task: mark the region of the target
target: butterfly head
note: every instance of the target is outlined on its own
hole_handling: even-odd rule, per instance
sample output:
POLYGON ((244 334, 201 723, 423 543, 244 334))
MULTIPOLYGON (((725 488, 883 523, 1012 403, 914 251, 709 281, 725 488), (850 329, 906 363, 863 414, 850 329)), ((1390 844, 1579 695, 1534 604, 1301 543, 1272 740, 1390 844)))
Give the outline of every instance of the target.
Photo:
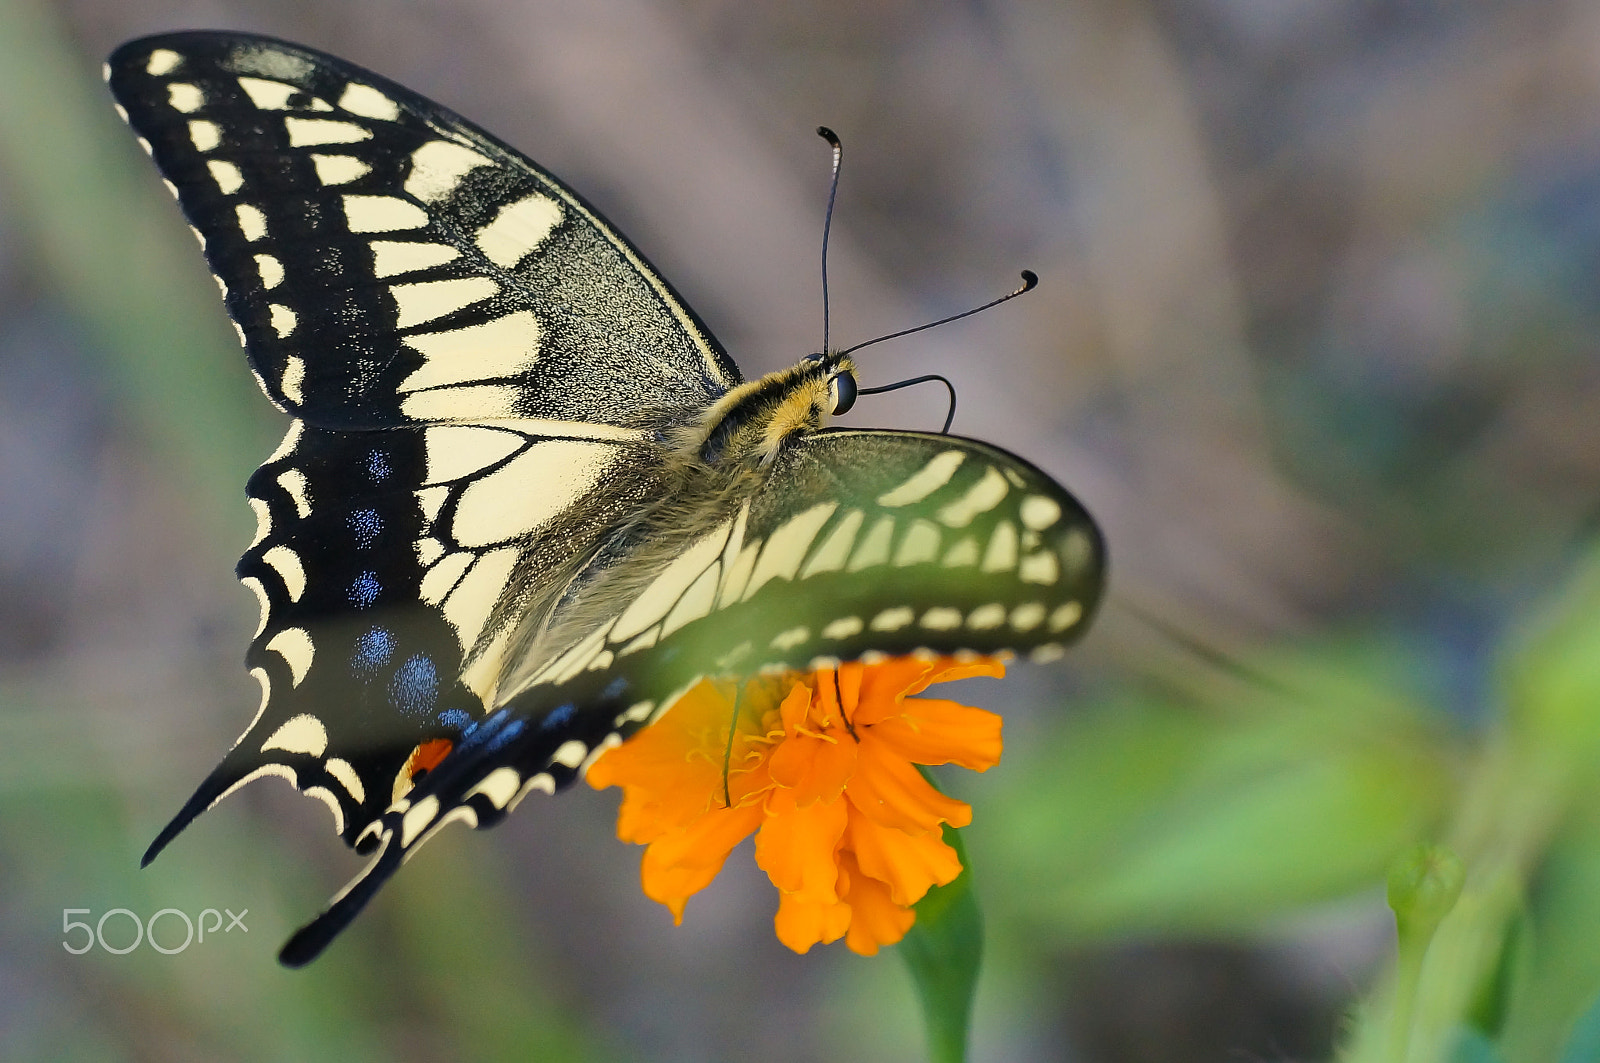
POLYGON ((734 388, 708 411, 689 442, 701 460, 714 465, 736 463, 763 466, 771 463, 790 440, 822 429, 829 418, 850 410, 859 392, 853 359, 839 351, 809 355, 795 365, 734 388))

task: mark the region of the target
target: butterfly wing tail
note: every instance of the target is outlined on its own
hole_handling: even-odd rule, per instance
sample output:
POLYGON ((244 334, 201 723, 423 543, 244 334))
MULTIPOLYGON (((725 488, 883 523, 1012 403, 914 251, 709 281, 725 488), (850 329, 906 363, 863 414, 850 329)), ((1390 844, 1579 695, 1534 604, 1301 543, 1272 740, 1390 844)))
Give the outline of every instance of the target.
POLYGON ((397 843, 393 827, 387 827, 382 834, 379 848, 365 869, 334 897, 327 908, 309 923, 295 932, 279 951, 279 962, 290 968, 300 968, 314 960, 353 920, 401 865, 405 856, 405 846, 397 843))

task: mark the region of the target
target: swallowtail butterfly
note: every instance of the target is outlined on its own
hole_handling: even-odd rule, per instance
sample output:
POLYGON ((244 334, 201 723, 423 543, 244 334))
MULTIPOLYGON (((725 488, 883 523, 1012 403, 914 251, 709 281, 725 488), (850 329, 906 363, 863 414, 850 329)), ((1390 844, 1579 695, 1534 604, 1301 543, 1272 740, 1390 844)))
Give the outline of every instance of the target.
POLYGON ((1065 490, 1031 464, 986 443, 931 433, 825 429, 856 395, 853 360, 830 350, 749 383, 696 316, 625 237, 552 174, 448 110, 354 64, 296 45, 246 34, 190 32, 135 40, 114 52, 105 71, 116 102, 193 225, 262 389, 292 420, 282 444, 247 482, 259 529, 237 572, 260 600, 261 620, 246 660, 262 691, 257 717, 145 854, 146 863, 198 814, 252 779, 276 774, 327 805, 342 838, 372 863, 280 953, 290 966, 312 960, 415 849, 451 820, 489 827, 531 792, 555 793, 704 676, 815 669, 888 655, 1024 652, 1045 661, 1083 630, 1101 594, 1105 547, 1091 517, 1065 490))

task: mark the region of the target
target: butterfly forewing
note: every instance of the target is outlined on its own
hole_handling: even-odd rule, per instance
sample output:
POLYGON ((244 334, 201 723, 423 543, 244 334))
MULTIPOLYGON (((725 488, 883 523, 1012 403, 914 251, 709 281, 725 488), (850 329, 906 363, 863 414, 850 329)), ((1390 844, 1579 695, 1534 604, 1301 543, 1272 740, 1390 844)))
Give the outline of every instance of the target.
POLYGON ((569 190, 529 160, 447 110, 354 65, 276 40, 195 32, 132 42, 115 52, 107 67, 112 92, 180 201, 205 250, 262 386, 279 405, 320 426, 349 428, 520 417, 625 425, 701 408, 739 380, 737 371, 707 332, 635 249, 569 190))

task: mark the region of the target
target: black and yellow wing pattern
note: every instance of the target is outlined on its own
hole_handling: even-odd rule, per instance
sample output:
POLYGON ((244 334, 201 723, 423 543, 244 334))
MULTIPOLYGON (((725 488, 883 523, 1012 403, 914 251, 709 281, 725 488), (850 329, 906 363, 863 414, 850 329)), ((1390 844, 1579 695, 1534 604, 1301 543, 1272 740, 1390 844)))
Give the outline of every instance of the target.
POLYGON ((1105 549, 1093 521, 1071 495, 1027 462, 987 444, 938 434, 824 429, 828 384, 853 366, 828 352, 748 385, 708 331, 632 245, 554 176, 449 111, 355 65, 287 42, 233 33, 183 33, 129 42, 109 59, 111 92, 194 226, 263 391, 293 419, 284 441, 247 484, 259 531, 238 569, 263 611, 247 660, 263 694, 257 718, 150 848, 147 862, 199 813, 253 778, 277 774, 330 807, 340 835, 373 862, 281 955, 295 966, 317 955, 409 854, 446 822, 490 826, 531 791, 554 793, 702 677, 805 669, 881 655, 1023 651, 1048 660, 1083 630, 1100 597, 1105 549))

